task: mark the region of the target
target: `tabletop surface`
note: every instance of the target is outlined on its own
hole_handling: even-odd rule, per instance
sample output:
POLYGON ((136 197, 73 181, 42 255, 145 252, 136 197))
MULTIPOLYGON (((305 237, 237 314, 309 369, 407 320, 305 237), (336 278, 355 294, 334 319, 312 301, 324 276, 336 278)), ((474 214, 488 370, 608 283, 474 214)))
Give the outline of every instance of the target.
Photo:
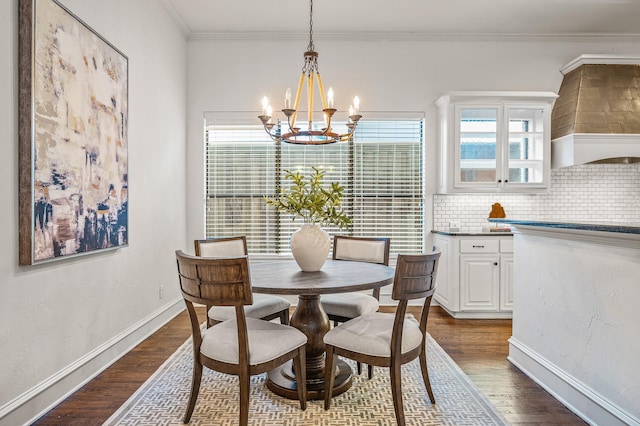
POLYGON ((356 291, 376 288, 393 283, 395 268, 379 264, 363 262, 339 260, 327 260, 319 272, 302 272, 294 260, 263 263, 255 263, 250 265, 251 282, 253 291, 259 293, 282 294, 325 294, 356 291))

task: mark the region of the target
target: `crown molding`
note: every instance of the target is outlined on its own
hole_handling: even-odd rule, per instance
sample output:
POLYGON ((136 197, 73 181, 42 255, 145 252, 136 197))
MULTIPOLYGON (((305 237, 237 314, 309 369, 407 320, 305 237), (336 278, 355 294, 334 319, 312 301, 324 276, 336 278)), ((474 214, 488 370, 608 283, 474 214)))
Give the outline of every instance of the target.
POLYGON ((572 60, 559 71, 564 75, 572 71, 582 65, 587 64, 612 65, 640 65, 640 56, 619 55, 607 54, 584 54, 572 60))
POLYGON ((157 0, 157 1, 165 11, 170 18, 176 25, 182 33, 187 40, 193 32, 189 27, 184 21, 178 13, 172 4, 167 0, 157 0))
MULTIPOLYGON (((611 42, 620 41, 640 42, 640 33, 631 33, 627 34, 617 33, 535 34, 491 33, 443 33, 421 32, 395 32, 376 31, 372 32, 334 32, 328 33, 314 32, 314 40, 345 41, 487 41, 510 42, 590 42, 607 40, 611 42)), ((191 40, 238 41, 293 41, 306 40, 308 33, 304 32, 189 32, 187 38, 191 40)), ((166 0, 157 0, 161 2, 166 2, 166 0)))

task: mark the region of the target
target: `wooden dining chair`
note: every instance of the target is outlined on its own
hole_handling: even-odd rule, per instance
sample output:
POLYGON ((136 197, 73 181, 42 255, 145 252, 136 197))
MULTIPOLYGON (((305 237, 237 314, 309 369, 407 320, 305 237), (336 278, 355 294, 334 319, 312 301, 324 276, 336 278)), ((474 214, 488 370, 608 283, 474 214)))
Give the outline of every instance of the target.
MULTIPOLYGON (((194 240, 195 250, 196 256, 217 258, 246 256, 248 253, 246 240, 246 236, 236 236, 232 237, 199 239, 194 240)), ((273 319, 279 318, 282 324, 289 324, 289 311, 291 304, 288 300, 282 297, 268 294, 254 294, 253 300, 253 304, 245 307, 245 314, 249 317, 254 318, 258 318, 269 321, 273 319)), ((207 327, 234 317, 234 308, 227 306, 207 306, 207 327)))
POLYGON ((246 316, 244 307, 251 305, 253 299, 247 257, 229 258, 212 258, 192 256, 177 250, 176 254, 179 282, 189 315, 193 339, 193 358, 194 362, 191 392, 183 422, 188 423, 191 418, 200 388, 203 370, 203 366, 222 373, 239 376, 240 393, 239 402, 240 425, 246 426, 248 422, 250 376, 267 372, 293 359, 294 370, 297 378, 298 395, 301 409, 306 410, 306 380, 305 347, 308 338, 302 332, 291 326, 266 321, 246 316), (201 330, 194 303, 216 306, 230 306, 234 311, 234 318, 201 330))
POLYGON ((363 315, 331 329, 324 337, 326 352, 325 379, 325 395, 324 406, 327 411, 330 407, 335 370, 338 356, 349 358, 370 365, 390 368, 391 386, 396 421, 399 426, 405 425, 401 385, 401 366, 419 357, 423 379, 430 401, 435 404, 435 400, 429 379, 426 356, 426 329, 430 303, 435 290, 435 281, 441 252, 434 248, 433 253, 414 255, 398 255, 391 299, 399 301, 395 314, 375 312, 363 315), (408 301, 425 297, 419 324, 405 317, 408 301))
MULTIPOLYGON (((334 236, 333 255, 333 260, 360 261, 389 265, 390 238, 373 238, 342 236, 334 236)), ((380 288, 375 288, 372 295, 361 293, 341 293, 322 295, 320 299, 324 310, 335 325, 368 313, 377 311, 379 307, 380 288)), ((373 367, 368 365, 368 379, 373 378, 373 367)), ((357 362, 357 373, 361 374, 362 364, 357 362)))

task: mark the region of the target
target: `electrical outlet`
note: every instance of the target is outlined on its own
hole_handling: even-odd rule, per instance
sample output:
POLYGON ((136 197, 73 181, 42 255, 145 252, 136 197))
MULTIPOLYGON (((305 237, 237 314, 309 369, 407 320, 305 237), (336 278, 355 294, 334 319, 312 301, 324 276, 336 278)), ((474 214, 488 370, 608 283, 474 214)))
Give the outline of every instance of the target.
POLYGON ((460 222, 456 221, 452 221, 450 222, 449 223, 449 228, 451 232, 459 232, 461 227, 460 224, 460 222))
POLYGON ((163 299, 164 297, 164 289, 163 285, 160 285, 159 288, 159 299, 163 299))

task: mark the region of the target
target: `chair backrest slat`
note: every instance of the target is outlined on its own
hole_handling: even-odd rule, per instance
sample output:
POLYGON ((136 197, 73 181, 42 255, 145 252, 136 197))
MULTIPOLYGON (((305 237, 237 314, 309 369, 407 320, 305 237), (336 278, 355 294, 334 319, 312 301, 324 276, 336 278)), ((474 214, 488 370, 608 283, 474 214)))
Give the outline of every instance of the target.
POLYGON ((248 265, 248 260, 246 256, 231 258, 211 258, 188 255, 179 250, 176 253, 181 290, 184 298, 192 302, 204 304, 208 306, 236 306, 251 305, 253 301, 248 265))
POLYGON ((433 253, 410 255, 399 254, 396 265, 396 269, 392 293, 392 299, 397 300, 406 300, 417 299, 431 296, 435 289, 435 283, 441 251, 434 247, 433 253))

